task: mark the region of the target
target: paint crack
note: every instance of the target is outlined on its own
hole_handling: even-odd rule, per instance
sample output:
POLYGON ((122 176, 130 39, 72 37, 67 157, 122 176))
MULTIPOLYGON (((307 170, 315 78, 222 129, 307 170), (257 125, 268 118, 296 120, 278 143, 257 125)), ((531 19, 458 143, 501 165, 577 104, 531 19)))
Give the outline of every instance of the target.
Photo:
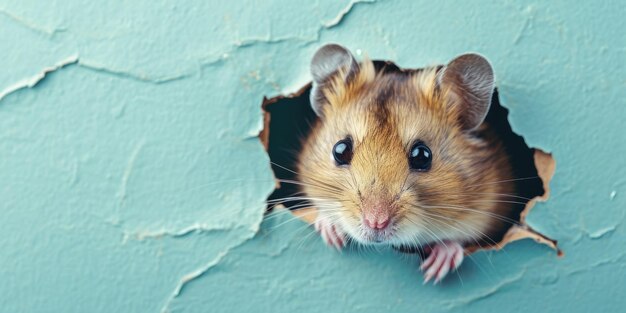
POLYGON ((97 64, 86 60, 81 58, 79 65, 84 68, 97 72, 102 73, 113 76, 130 79, 142 82, 157 84, 161 84, 184 79, 192 76, 192 73, 180 73, 172 75, 160 77, 151 77, 147 75, 134 73, 127 71, 108 68, 107 66, 101 64, 97 64))
POLYGON ((40 72, 28 78, 23 79, 9 86, 0 92, 0 102, 7 96, 22 89, 31 88, 35 87, 39 83, 49 74, 70 65, 78 64, 79 59, 78 55, 72 55, 58 62, 52 66, 45 68, 40 72))
POLYGON ((241 227, 233 223, 226 225, 221 225, 217 226, 197 223, 178 230, 166 230, 164 229, 156 231, 146 231, 124 232, 124 242, 128 241, 128 239, 132 238, 140 241, 150 239, 159 239, 164 237, 179 238, 186 237, 195 234, 207 233, 212 232, 231 231, 241 227))
POLYGON ((359 4, 371 4, 376 2, 376 0, 356 0, 352 1, 332 19, 327 21, 322 21, 322 26, 327 29, 330 29, 335 27, 341 24, 341 23, 349 14, 353 9, 353 8, 359 4))
POLYGON ((497 293, 506 287, 515 283, 523 278, 526 272, 526 267, 515 276, 502 280, 497 284, 491 288, 487 289, 482 292, 468 297, 458 299, 445 303, 448 310, 459 307, 465 307, 470 304, 487 298, 497 293))
POLYGON ((191 272, 184 275, 179 281, 174 290, 166 301, 162 308, 161 313, 170 313, 169 307, 174 300, 180 296, 186 287, 189 283, 204 276, 212 269, 219 265, 222 260, 227 256, 230 251, 242 245, 247 242, 255 236, 257 232, 253 232, 238 243, 222 251, 214 258, 208 262, 203 266, 191 272))
POLYGON ((53 36, 58 33, 65 32, 68 30, 65 28, 58 28, 48 29, 41 26, 37 25, 31 21, 25 18, 12 13, 0 7, 0 14, 6 17, 12 21, 18 24, 31 31, 48 36, 53 36))

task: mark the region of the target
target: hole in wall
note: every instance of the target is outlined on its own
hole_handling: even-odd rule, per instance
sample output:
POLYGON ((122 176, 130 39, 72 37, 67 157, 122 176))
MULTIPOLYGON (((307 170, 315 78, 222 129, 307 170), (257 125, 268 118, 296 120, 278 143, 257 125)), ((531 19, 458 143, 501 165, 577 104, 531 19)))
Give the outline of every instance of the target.
MULTIPOLYGON (((269 155, 276 180, 276 188, 268 199, 268 212, 278 205, 283 206, 310 224, 315 221, 316 209, 299 200, 289 198, 301 194, 295 171, 298 154, 304 141, 318 118, 311 108, 309 97, 312 84, 308 84, 297 92, 289 95, 263 99, 262 105, 265 116, 265 127, 259 136, 269 155)), ((498 250, 511 242, 528 238, 552 248, 562 257, 562 252, 557 246, 557 241, 544 236, 525 223, 525 217, 536 203, 547 201, 549 196, 549 184, 556 167, 555 161, 550 154, 527 146, 523 138, 513 132, 508 121, 508 110, 500 104, 497 88, 492 97, 492 104, 485 121, 500 136, 513 168, 516 179, 517 194, 515 199, 517 203, 507 218, 518 222, 511 224, 491 236, 491 240, 466 247, 467 253, 488 249, 498 250)), ((388 61, 373 61, 377 71, 415 71, 412 69, 402 69, 388 61)), ((407 247, 396 247, 400 251, 408 253, 423 253, 418 249, 407 247)))
POLYGON ((270 157, 271 165, 276 180, 276 188, 268 199, 268 211, 278 204, 289 208, 297 208, 303 205, 303 201, 293 200, 287 200, 276 202, 278 200, 300 195, 300 189, 297 183, 296 166, 298 154, 301 149, 304 140, 310 132, 313 125, 317 121, 317 116, 311 108, 309 100, 312 85, 308 84, 296 93, 288 96, 281 96, 269 99, 264 99, 263 104, 265 125, 260 137, 270 157))

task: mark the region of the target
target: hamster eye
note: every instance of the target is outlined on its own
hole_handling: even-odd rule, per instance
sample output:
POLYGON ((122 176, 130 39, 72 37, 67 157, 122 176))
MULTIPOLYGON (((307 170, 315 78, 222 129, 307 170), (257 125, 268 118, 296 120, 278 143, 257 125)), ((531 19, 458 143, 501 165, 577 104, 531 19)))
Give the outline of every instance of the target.
POLYGON ((338 166, 344 165, 348 165, 351 161, 353 154, 352 140, 350 138, 346 138, 337 142, 334 146, 332 152, 334 158, 338 166))
POLYGON ((410 168, 419 171, 426 171, 430 169, 432 160, 432 154, 430 149, 422 142, 417 142, 411 149, 409 155, 409 162, 410 168))

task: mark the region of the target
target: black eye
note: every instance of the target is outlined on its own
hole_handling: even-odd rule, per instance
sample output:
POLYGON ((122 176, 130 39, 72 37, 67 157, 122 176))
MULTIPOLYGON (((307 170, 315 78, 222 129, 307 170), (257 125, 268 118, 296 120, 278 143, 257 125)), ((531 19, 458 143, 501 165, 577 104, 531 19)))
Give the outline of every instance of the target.
POLYGON ((346 165, 350 163, 352 158, 353 154, 352 140, 350 138, 346 138, 337 142, 334 146, 332 152, 334 158, 338 166, 339 165, 346 165))
POLYGON ((409 162, 410 168, 419 171, 426 171, 430 169, 432 160, 432 154, 430 149, 422 142, 417 142, 411 149, 409 156, 409 162))

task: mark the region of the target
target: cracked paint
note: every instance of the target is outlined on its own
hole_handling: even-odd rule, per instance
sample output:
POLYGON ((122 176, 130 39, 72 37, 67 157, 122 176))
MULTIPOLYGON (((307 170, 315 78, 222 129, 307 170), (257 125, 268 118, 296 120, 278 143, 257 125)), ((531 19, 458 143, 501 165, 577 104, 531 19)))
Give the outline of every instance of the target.
POLYGON ((110 68, 105 65, 97 64, 93 63, 89 61, 85 61, 81 60, 79 63, 80 66, 99 72, 105 73, 111 75, 118 76, 124 78, 128 78, 140 81, 158 84, 166 83, 177 80, 184 79, 192 75, 188 73, 180 74, 175 74, 170 76, 158 77, 151 77, 145 74, 141 73, 135 73, 128 71, 113 69, 110 68))
POLYGON ((374 0, 353 0, 342 10, 340 11, 336 17, 330 20, 322 22, 323 27, 327 29, 329 29, 338 26, 343 20, 346 16, 346 15, 350 13, 354 6, 358 4, 364 4, 377 2, 374 0))
POLYGON ((197 224, 191 225, 183 229, 178 230, 174 232, 169 230, 151 230, 132 232, 124 232, 124 243, 131 239, 141 241, 151 239, 160 239, 164 237, 177 238, 181 238, 198 234, 216 232, 227 232, 234 229, 238 226, 232 222, 230 225, 219 225, 213 226, 205 224, 197 224))
POLYGON ((470 296, 472 297, 460 298, 456 299, 445 304, 444 305, 448 310, 456 308, 462 308, 466 306, 484 299, 492 296, 499 292, 508 286, 517 282, 523 278, 526 270, 522 270, 513 277, 500 280, 497 284, 481 293, 470 296))
POLYGON ((67 29, 61 28, 46 28, 36 24, 32 20, 28 20, 22 17, 16 15, 4 9, 0 8, 0 14, 23 26, 28 29, 33 31, 37 33, 43 34, 47 36, 52 36, 60 32, 64 32, 67 29))
POLYGON ((74 55, 66 58, 56 63, 55 65, 45 68, 40 72, 31 77, 22 79, 7 87, 4 90, 0 91, 0 101, 8 95, 19 90, 26 88, 33 88, 50 73, 61 69, 66 66, 78 63, 78 56, 74 55))
POLYGON ((3 213, 0 246, 2 307, 9 312, 251 312, 332 312, 361 311, 485 312, 505 306, 512 311, 621 311, 626 303, 621 297, 625 264, 624 198, 621 193, 626 173, 623 119, 625 115, 623 7, 612 3, 552 1, 460 3, 456 1, 266 1, 258 4, 163 1, 97 3, 3 0, 0 4, 0 161, 0 209, 3 213), (391 59, 410 68, 438 64, 466 51, 480 51, 494 63, 502 102, 509 110, 513 131, 524 136, 529 146, 552 152, 559 161, 551 184, 550 201, 537 203, 525 219, 536 231, 558 240, 567 256, 555 259, 553 250, 527 239, 512 242, 499 251, 480 251, 472 254, 459 273, 437 287, 420 285, 416 259, 385 250, 330 252, 306 224, 285 214, 262 222, 266 198, 274 186, 268 159, 256 137, 264 122, 258 99, 295 92, 309 80, 308 65, 311 55, 321 44, 335 41, 377 59, 391 59))
POLYGON ((127 191, 128 179, 129 181, 134 166, 137 158, 141 150, 145 143, 145 141, 140 141, 135 147, 130 156, 123 174, 121 182, 118 196, 120 200, 120 204, 123 205, 127 195, 127 191))

